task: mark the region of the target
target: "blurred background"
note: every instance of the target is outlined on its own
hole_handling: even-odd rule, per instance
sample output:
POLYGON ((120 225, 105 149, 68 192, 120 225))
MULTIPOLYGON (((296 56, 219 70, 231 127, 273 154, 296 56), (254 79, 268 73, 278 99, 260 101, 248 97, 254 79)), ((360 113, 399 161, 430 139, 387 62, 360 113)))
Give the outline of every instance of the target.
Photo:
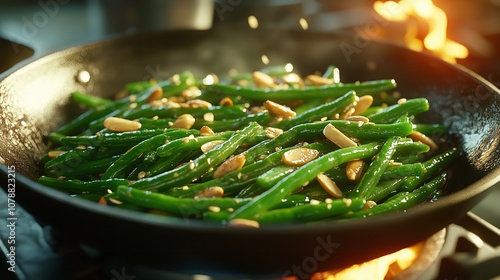
MULTIPOLYGON (((302 29, 311 31, 348 33, 364 38, 387 40, 416 50, 433 53, 452 63, 461 64, 480 74, 495 85, 500 87, 500 0, 469 1, 465 0, 408 0, 396 1, 354 0, 348 1, 300 0, 180 0, 176 1, 148 0, 139 1, 129 0, 19 0, 0 2, 0 74, 8 70, 13 71, 18 62, 28 58, 32 59, 66 48, 117 36, 155 30, 184 29, 207 29, 230 25, 241 25, 249 28, 302 29)), ((473 210, 494 225, 500 228, 500 212, 492 205, 500 199, 500 187, 482 203, 473 210)))

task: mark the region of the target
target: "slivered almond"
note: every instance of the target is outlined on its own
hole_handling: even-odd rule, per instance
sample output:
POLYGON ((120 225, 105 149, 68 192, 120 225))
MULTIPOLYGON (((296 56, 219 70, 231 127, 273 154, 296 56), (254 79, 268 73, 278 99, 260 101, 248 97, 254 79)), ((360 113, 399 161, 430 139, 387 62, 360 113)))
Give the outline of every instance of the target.
POLYGON ((438 149, 438 145, 430 138, 424 134, 420 132, 416 131, 412 131, 412 132, 409 136, 412 140, 421 142, 422 143, 428 145, 430 149, 435 151, 436 150, 438 149))
POLYGON ((288 165, 293 166, 301 166, 313 160, 318 157, 319 153, 317 150, 308 148, 297 148, 285 152, 282 156, 282 162, 288 165))
POLYGON ((142 125, 141 124, 140 122, 124 119, 122 118, 110 117, 106 119, 103 122, 104 127, 112 131, 117 132, 123 132, 134 131, 140 129, 142 125))
POLYGON ((354 181, 359 179, 361 175, 364 165, 365 164, 363 160, 354 160, 349 162, 348 161, 346 168, 346 175, 348 179, 354 181))
POLYGON ((352 115, 359 115, 366 111, 369 107, 370 108, 373 102, 373 97, 370 95, 366 95, 359 97, 359 101, 358 99, 355 106, 353 106, 354 110, 354 111, 352 115))
POLYGON ((271 115, 278 117, 287 118, 291 118, 296 116, 296 113, 288 107, 269 100, 267 100, 264 104, 264 105, 271 115))
POLYGON ((326 78, 316 75, 308 75, 306 78, 306 82, 316 86, 327 85, 333 84, 333 79, 330 79, 326 78))
POLYGON ((260 226, 258 222, 254 220, 245 219, 239 218, 235 218, 237 219, 233 219, 228 222, 228 226, 235 227, 242 227, 259 228, 259 226, 260 226))
POLYGON ((210 127, 206 126, 202 126, 200 129, 200 135, 203 136, 210 136, 215 134, 215 133, 210 127))
POLYGON ((283 133, 283 130, 278 128, 270 127, 266 127, 265 132, 266 137, 270 139, 276 138, 277 137, 283 133))
POLYGON ((226 97, 224 97, 219 103, 220 106, 233 106, 234 103, 233 102, 230 98, 226 97))
POLYGON ((214 186, 204 189, 194 196, 194 199, 205 198, 219 198, 223 197, 224 193, 224 189, 218 186, 214 186))
POLYGON ((259 71, 256 71, 252 73, 252 78, 254 83, 260 88, 268 88, 273 87, 276 85, 273 78, 270 76, 264 73, 259 71))
POLYGON ((346 119, 353 115, 353 114, 355 111, 356 110, 352 107, 348 107, 343 113, 340 118, 342 119, 346 119))
POLYGON ((188 114, 184 114, 180 116, 174 121, 174 122, 171 127, 174 128, 189 129, 193 126, 195 122, 195 118, 192 115, 188 114))
POLYGON ((352 115, 347 118, 347 120, 357 122, 368 123, 369 121, 370 120, 366 117, 357 115, 352 115))
POLYGON ((356 142, 355 142, 349 138, 331 124, 327 124, 329 125, 326 125, 323 131, 324 136, 331 141, 341 148, 356 146, 357 146, 356 142))
POLYGON ((214 173, 213 176, 215 178, 219 178, 229 173, 234 171, 239 170, 243 167, 246 161, 246 158, 245 153, 241 153, 228 159, 220 165, 214 173))
POLYGON ((201 94, 201 92, 199 88, 195 86, 191 86, 186 89, 185 89, 181 92, 181 96, 185 98, 187 100, 193 99, 199 97, 201 94))
POLYGON ((342 192, 338 187, 334 181, 332 180, 327 176, 322 173, 321 173, 316 176, 317 180, 324 190, 333 197, 336 198, 340 198, 343 196, 342 192))
POLYGON ((205 153, 212 149, 218 145, 224 142, 224 140, 216 140, 212 141, 205 143, 200 147, 202 152, 205 153))
POLYGON ((377 205, 377 203, 373 201, 369 200, 367 201, 366 201, 364 206, 362 210, 367 210, 371 208, 372 208, 377 205))
POLYGON ((209 108, 213 105, 212 104, 206 101, 199 99, 191 99, 193 100, 189 100, 185 103, 187 104, 192 108, 209 108))
POLYGON ((151 103, 152 101, 159 100, 163 97, 163 89, 160 87, 158 87, 153 90, 153 91, 148 97, 146 101, 146 103, 151 103))
POLYGON ((48 157, 52 159, 55 158, 61 154, 65 152, 66 151, 56 150, 52 150, 54 151, 49 151, 48 153, 48 157))

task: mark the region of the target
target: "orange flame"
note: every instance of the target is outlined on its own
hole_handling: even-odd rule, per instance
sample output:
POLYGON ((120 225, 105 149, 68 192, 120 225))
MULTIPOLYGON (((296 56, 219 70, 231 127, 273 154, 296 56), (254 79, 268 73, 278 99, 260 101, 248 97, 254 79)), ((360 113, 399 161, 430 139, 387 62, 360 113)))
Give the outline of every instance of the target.
POLYGON ((423 41, 416 37, 417 31, 417 27, 413 25, 409 25, 405 37, 405 44, 410 48, 414 50, 419 51, 426 49, 441 57, 448 62, 455 63, 457 58, 462 59, 468 57, 468 50, 464 45, 447 38, 447 17, 445 12, 440 8, 434 5, 433 0, 402 0, 398 2, 392 1, 381 2, 383 1, 376 1, 374 4, 374 10, 385 19, 391 21, 396 21, 400 22, 405 21, 411 16, 415 16, 426 21, 429 27, 429 31, 423 41))

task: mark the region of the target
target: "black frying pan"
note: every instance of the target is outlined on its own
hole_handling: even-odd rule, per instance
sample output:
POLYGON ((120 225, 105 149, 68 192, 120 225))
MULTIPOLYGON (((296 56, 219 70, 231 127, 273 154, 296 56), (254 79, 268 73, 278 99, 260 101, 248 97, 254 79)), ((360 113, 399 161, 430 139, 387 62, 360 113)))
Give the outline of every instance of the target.
POLYGON ((6 188, 7 166, 16 166, 16 200, 39 220, 60 229, 66 239, 82 242, 110 254, 122 255, 132 261, 171 270, 194 273, 222 274, 285 275, 293 271, 303 273, 336 268, 373 258, 421 241, 461 217, 484 197, 500 177, 500 117, 500 94, 498 89, 468 70, 445 63, 438 58, 384 43, 363 41, 355 38, 305 32, 223 29, 207 31, 177 31, 133 36, 65 50, 39 59, 16 71, 0 82, 1 127, 0 156, 5 163, 1 168, 2 186, 6 188), (463 157, 454 165, 452 180, 445 190, 449 195, 434 203, 428 203, 404 213, 389 214, 367 219, 310 225, 290 225, 256 229, 226 228, 195 221, 173 222, 154 216, 101 206, 85 201, 75 200, 63 193, 49 189, 34 182, 41 173, 38 160, 47 149, 44 136, 78 113, 78 109, 70 104, 69 94, 76 90, 107 97, 113 96, 127 82, 151 78, 163 78, 184 70, 192 70, 198 77, 212 72, 221 73, 231 68, 248 71, 263 67, 259 58, 265 53, 273 64, 290 62, 304 75, 334 64, 340 68, 343 82, 384 78, 396 78, 400 92, 406 97, 428 97, 432 108, 421 120, 449 125, 458 145, 464 150, 463 157), (81 70, 89 71, 92 77, 88 83, 80 83, 76 77, 81 70))

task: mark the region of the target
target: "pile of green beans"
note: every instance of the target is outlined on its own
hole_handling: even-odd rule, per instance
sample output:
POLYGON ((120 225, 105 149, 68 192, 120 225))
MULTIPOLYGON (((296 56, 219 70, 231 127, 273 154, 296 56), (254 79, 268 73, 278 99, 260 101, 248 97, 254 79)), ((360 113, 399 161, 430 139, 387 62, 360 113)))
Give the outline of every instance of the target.
POLYGON ((223 225, 256 227, 282 223, 304 223, 367 217, 388 212, 405 210, 420 203, 436 199, 446 185, 447 171, 460 153, 447 139, 447 129, 444 125, 418 123, 418 114, 429 110, 429 102, 424 98, 398 99, 392 93, 397 83, 391 79, 349 83, 342 83, 332 77, 332 66, 323 74, 310 75, 305 78, 287 71, 284 66, 274 66, 257 71, 219 78, 211 75, 213 82, 197 78, 189 71, 177 74, 164 81, 142 81, 126 85, 119 99, 112 100, 77 92, 71 95, 73 101, 88 109, 49 135, 51 150, 42 159, 45 174, 38 179, 41 184, 67 193, 77 199, 89 199, 103 205, 165 216, 169 219, 198 219, 223 225), (341 135, 332 136, 330 126, 341 135))

